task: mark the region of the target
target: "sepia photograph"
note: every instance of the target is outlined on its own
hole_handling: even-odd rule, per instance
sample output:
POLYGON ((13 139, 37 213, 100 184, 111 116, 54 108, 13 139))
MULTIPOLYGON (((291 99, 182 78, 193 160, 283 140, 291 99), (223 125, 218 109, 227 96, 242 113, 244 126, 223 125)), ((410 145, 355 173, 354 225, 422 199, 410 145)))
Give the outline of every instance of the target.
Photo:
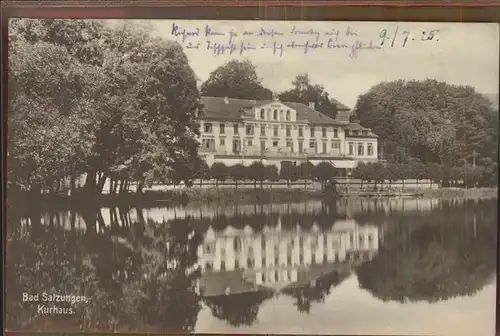
POLYGON ((52 19, 10 18, 8 24, 8 72, 5 302, 7 331, 264 334, 495 335, 496 303, 500 30, 498 23, 303 21, 52 19))

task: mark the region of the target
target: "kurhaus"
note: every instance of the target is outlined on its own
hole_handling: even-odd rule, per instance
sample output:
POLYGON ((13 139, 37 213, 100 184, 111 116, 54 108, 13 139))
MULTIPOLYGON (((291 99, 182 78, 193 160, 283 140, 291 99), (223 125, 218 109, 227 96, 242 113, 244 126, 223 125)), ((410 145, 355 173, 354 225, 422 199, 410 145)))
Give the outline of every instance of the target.
POLYGON ((235 99, 220 97, 202 97, 202 108, 198 115, 200 122, 200 154, 210 166, 213 162, 222 162, 228 165, 239 164, 248 165, 257 160, 278 165, 282 161, 291 161, 299 163, 307 160, 314 164, 324 161, 328 161, 338 168, 354 168, 358 162, 376 161, 378 156, 377 151, 377 136, 368 129, 356 123, 349 122, 349 108, 337 102, 337 117, 333 118, 316 110, 312 102, 308 106, 300 103, 282 102, 276 99, 262 101, 235 99))

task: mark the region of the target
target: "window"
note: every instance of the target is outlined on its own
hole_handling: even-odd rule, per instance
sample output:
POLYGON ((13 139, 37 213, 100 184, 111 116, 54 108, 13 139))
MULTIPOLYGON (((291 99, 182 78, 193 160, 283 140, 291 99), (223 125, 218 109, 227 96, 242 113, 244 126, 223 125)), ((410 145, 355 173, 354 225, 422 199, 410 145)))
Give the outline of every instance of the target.
POLYGON ((265 129, 265 125, 261 125, 260 130, 260 134, 261 136, 265 136, 266 134, 265 129))
POLYGON ((368 135, 369 134, 368 130, 363 130, 362 133, 362 135, 368 135))
POLYGON ((225 132, 225 125, 226 124, 222 123, 220 125, 220 134, 224 134, 225 132))
POLYGON ((251 258, 248 258, 247 261, 247 267, 249 268, 253 268, 253 262, 251 258))
POLYGON ((202 147, 208 149, 214 149, 215 147, 215 140, 213 139, 203 139, 202 142, 202 147))
POLYGON ((212 133, 212 127, 213 127, 211 123, 205 123, 204 125, 204 129, 205 133, 212 133))
POLYGON ((273 112, 273 120, 278 120, 278 110, 275 109, 273 112))
POLYGON ((286 121, 290 121, 290 110, 287 110, 286 113, 286 121))
POLYGON ((274 141, 273 142, 273 147, 278 147, 278 141, 276 140, 274 141))
POLYGON ((339 149, 340 147, 340 143, 337 141, 332 141, 332 148, 335 149, 339 149))
POLYGON ((275 256, 274 265, 279 265, 279 257, 277 256, 275 256))
POLYGON ((359 239, 358 237, 359 241, 359 244, 363 244, 364 240, 364 236, 363 235, 359 235, 359 239))
POLYGON ((351 131, 352 135, 357 135, 360 133, 356 130, 353 130, 351 131))
POLYGON ((326 127, 322 127, 322 137, 326 137, 327 135, 327 128, 326 127))
POLYGON ((353 244, 354 242, 354 234, 351 233, 350 236, 350 243, 353 244))
POLYGON ((358 154, 359 156, 363 156, 364 154, 364 144, 360 143, 359 145, 358 143, 358 154))
POLYGON ((292 148, 292 141, 287 140, 286 143, 286 147, 288 148, 292 148))
POLYGON ((303 126, 299 126, 298 131, 298 135, 299 137, 303 137, 303 126))
POLYGON ((314 141, 310 141, 309 144, 309 148, 315 148, 316 147, 316 143, 314 141))
POLYGON ((213 264, 210 262, 206 262, 205 267, 206 270, 212 270, 213 268, 213 264))
POLYGON ((265 141, 260 141, 260 146, 262 154, 264 152, 265 152, 266 147, 265 145, 265 141))
POLYGON ((298 142, 298 147, 299 153, 302 153, 303 151, 303 142, 301 141, 298 142))
POLYGON ((246 134, 249 135, 253 135, 254 133, 254 129, 253 125, 247 125, 246 128, 246 134))
POLYGON ((278 126, 274 126, 273 131, 273 136, 276 136, 274 137, 278 136, 278 126))
POLYGON ((327 150, 327 143, 325 142, 323 142, 322 145, 323 154, 326 154, 327 150))
POLYGON ((262 258, 262 265, 263 267, 267 266, 266 263, 266 259, 264 255, 262 258))
POLYGON ((240 261, 236 259, 235 262, 235 268, 236 270, 240 268, 239 262, 240 261))
POLYGON ((253 141, 251 140, 247 140, 247 146, 253 146, 253 141))
POLYGON ((311 262, 312 264, 316 264, 316 255, 313 253, 311 256, 311 262))
POLYGON ((279 280, 278 271, 276 271, 275 274, 275 281, 278 282, 279 280))
POLYGON ((338 138, 338 129, 334 128, 333 133, 334 131, 334 138, 338 138))
POLYGON ((220 139, 220 145, 223 146, 225 145, 225 139, 220 139))
POLYGON ((374 154, 373 151, 373 144, 369 143, 367 146, 367 154, 368 156, 372 156, 374 154))
POLYGON ((310 136, 313 137, 315 136, 315 129, 316 128, 312 127, 310 129, 310 136))
POLYGON ((351 141, 349 144, 348 142, 348 151, 349 155, 354 155, 354 145, 351 141))
POLYGON ((291 136, 291 126, 286 126, 286 136, 289 137, 291 136))
POLYGON ((221 261, 221 270, 225 270, 226 268, 225 261, 221 261))
POLYGON ((266 110, 262 109, 260 111, 260 119, 265 119, 265 111, 266 110))
POLYGON ((238 124, 234 124, 233 126, 234 132, 234 134, 239 134, 239 126, 238 124))

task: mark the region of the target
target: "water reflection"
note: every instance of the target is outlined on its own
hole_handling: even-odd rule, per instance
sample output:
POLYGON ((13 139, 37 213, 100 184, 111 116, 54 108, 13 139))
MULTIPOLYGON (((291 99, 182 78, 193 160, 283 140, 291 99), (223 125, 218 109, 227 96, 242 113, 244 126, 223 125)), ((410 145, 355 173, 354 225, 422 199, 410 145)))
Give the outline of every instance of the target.
MULTIPOLYGON (((298 314, 313 317, 317 309, 341 309, 346 303, 338 302, 334 308, 325 303, 345 279, 356 276, 361 291, 366 290, 382 302, 426 302, 430 304, 457 296, 474 295, 493 279, 496 266, 496 201, 443 201, 416 199, 385 200, 353 199, 330 204, 318 202, 240 206, 227 208, 201 207, 138 209, 103 208, 47 213, 25 209, 19 224, 12 222, 8 224, 6 277, 7 301, 7 326, 12 330, 85 330, 173 332, 206 331, 207 320, 201 312, 207 310, 213 319, 223 321, 236 332, 241 328, 259 324, 259 311, 263 305, 290 302, 298 314), (37 305, 21 302, 22 292, 85 295, 91 299, 89 303, 77 306, 75 315, 61 316, 37 314, 37 305)), ((322 322, 330 333, 335 327, 326 319, 322 322)))

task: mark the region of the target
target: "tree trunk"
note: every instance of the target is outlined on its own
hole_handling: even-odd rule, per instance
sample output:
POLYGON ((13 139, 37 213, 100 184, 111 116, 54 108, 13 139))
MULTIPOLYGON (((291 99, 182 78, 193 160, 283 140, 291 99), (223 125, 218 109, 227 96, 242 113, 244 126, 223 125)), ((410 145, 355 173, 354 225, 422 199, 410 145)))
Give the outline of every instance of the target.
POLYGON ((406 180, 402 179, 402 188, 403 192, 405 189, 405 181, 406 180))
POLYGON ((143 192, 144 185, 144 181, 140 181, 137 185, 136 192, 136 194, 142 194, 143 192))
POLYGON ((72 172, 70 179, 70 195, 74 195, 76 190, 76 177, 74 172, 72 172))
POLYGON ((87 172, 86 180, 84 185, 84 189, 88 191, 92 191, 95 190, 96 184, 96 172, 94 171, 89 171, 91 172, 87 172))

